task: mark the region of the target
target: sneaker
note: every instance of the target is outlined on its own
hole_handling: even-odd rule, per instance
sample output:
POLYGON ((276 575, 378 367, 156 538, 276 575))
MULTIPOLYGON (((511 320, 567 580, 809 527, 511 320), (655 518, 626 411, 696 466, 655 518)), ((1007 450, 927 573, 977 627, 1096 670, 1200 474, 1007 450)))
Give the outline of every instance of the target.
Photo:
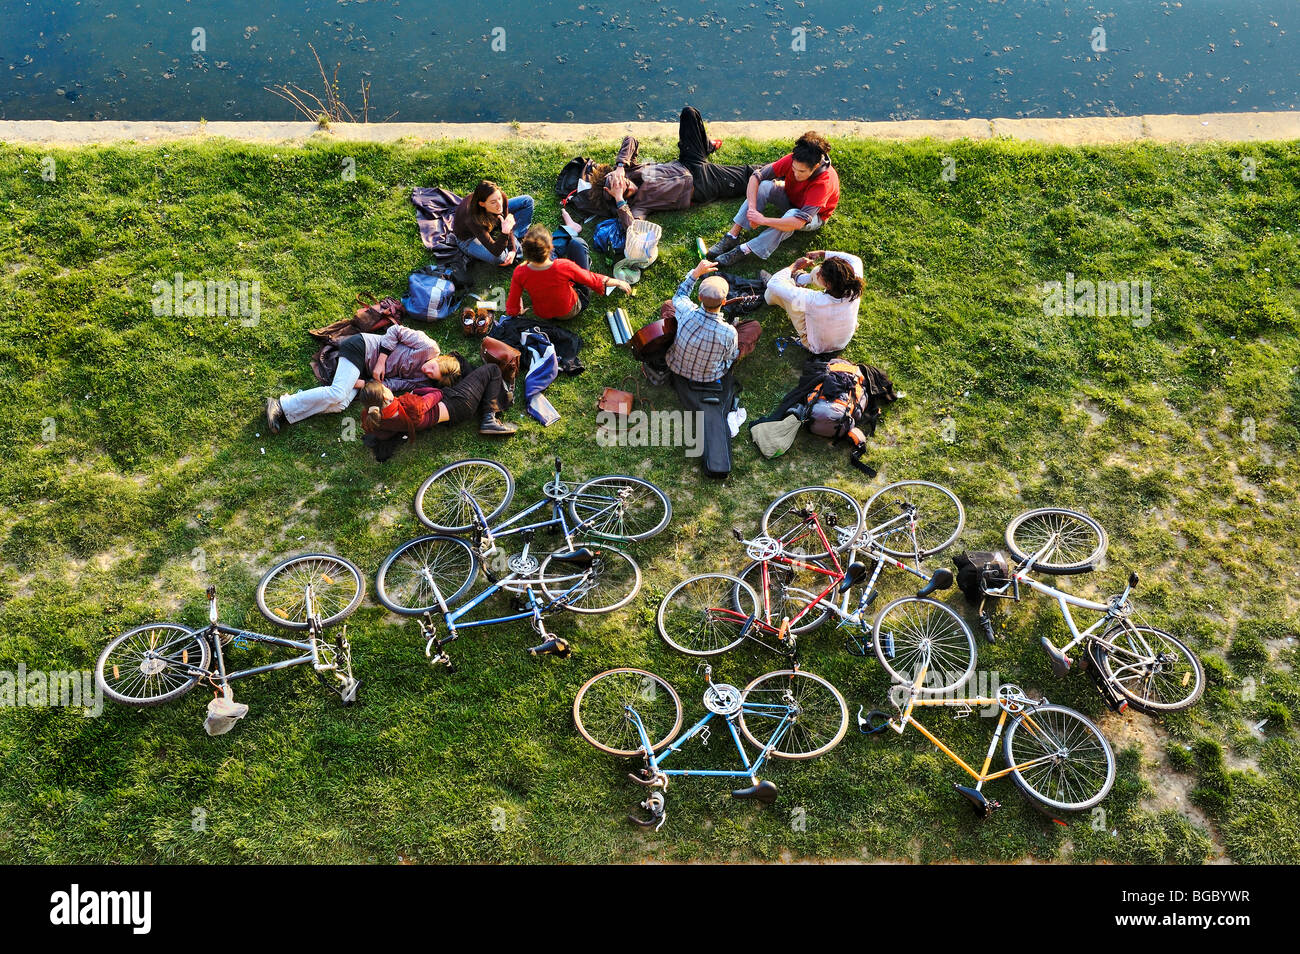
POLYGON ((279 398, 272 397, 267 399, 266 412, 269 431, 273 434, 278 434, 283 426, 288 424, 287 418, 282 408, 281 403, 279 398))
MULTIPOLYGON (((733 266, 741 261, 749 253, 741 247, 735 247, 730 250, 723 253, 717 256, 713 259, 720 268, 727 268, 733 266)), ((736 245, 740 244, 739 240, 736 240, 736 245)))
POLYGON ((736 248, 740 245, 742 241, 740 237, 726 233, 721 239, 707 250, 706 257, 711 260, 718 261, 720 256, 736 248))
POLYGON ((495 413, 490 412, 483 415, 479 428, 479 433, 483 435, 493 435, 504 436, 514 434, 517 430, 517 426, 499 420, 495 413))

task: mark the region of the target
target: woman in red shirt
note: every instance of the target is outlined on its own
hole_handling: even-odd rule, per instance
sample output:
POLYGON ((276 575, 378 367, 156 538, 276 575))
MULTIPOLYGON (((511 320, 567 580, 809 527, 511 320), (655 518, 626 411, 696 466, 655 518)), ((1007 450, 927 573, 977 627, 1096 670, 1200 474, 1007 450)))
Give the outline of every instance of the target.
MULTIPOLYGON (((362 389, 361 398, 365 408, 362 414, 362 430, 382 443, 403 437, 414 438, 416 433, 443 424, 453 425, 478 416, 480 434, 504 436, 515 433, 518 428, 497 418, 513 403, 512 391, 505 387, 499 366, 490 363, 473 369, 461 379, 458 372, 444 371, 441 380, 442 388, 424 387, 396 396, 380 381, 372 380, 362 389)), ((376 450, 377 459, 387 459, 376 450)))
POLYGON ((575 317, 587 306, 593 291, 613 287, 628 292, 632 286, 625 281, 589 271, 589 252, 584 240, 566 230, 558 231, 554 238, 544 226, 533 226, 525 234, 521 244, 523 261, 513 272, 505 310, 507 316, 513 317, 523 313, 522 295, 527 291, 533 314, 541 320, 567 320, 575 317), (563 244, 557 257, 556 240, 563 244))

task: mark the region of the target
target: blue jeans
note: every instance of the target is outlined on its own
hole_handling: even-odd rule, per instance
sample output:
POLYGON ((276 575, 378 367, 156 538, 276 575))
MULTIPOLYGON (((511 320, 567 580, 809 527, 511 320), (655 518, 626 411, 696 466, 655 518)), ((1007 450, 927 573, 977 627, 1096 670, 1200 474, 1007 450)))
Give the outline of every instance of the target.
MULTIPOLYGON (((745 242, 751 252, 765 261, 779 245, 794 234, 794 231, 813 231, 820 228, 823 223, 819 216, 814 215, 813 219, 799 229, 792 231, 783 231, 772 228, 765 228, 756 237, 745 242)), ((774 205, 783 213, 782 218, 789 218, 795 216, 781 181, 767 180, 760 183, 757 194, 756 203, 761 212, 768 204, 774 205)), ((747 215, 750 210, 746 199, 732 222, 745 230, 749 228, 747 215)))
MULTIPOLYGON (((515 226, 512 231, 517 244, 531 225, 534 212, 534 201, 531 196, 525 195, 508 200, 506 212, 516 218, 515 226)), ((468 255, 477 260, 493 264, 504 265, 508 250, 498 255, 492 255, 477 238, 459 241, 459 247, 468 255)))

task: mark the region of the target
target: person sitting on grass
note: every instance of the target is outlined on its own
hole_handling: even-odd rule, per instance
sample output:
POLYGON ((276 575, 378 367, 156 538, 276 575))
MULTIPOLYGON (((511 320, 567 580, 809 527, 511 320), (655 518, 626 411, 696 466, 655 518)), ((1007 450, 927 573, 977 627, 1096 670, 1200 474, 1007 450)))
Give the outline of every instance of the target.
POLYGON ((847 347, 856 330, 862 287, 863 266, 860 258, 851 254, 832 251, 813 251, 769 278, 765 294, 766 303, 781 307, 788 315, 804 348, 814 355, 836 354, 847 347))
POLYGON ((840 191, 838 175, 829 158, 830 145, 825 137, 814 131, 808 131, 797 140, 792 152, 755 172, 748 182, 746 198, 735 217, 731 229, 707 251, 707 257, 726 269, 752 253, 765 261, 778 246, 796 231, 812 231, 820 228, 833 213, 838 203, 840 191), (741 234, 746 228, 763 230, 753 239, 742 241, 741 234), (768 217, 762 213, 770 203, 781 212, 780 217, 768 217))
POLYGON ((522 296, 527 292, 533 314, 540 320, 567 320, 575 317, 588 305, 593 291, 616 287, 626 293, 631 290, 630 284, 620 279, 604 276, 589 270, 590 259, 585 241, 576 234, 578 228, 565 211, 566 227, 553 235, 543 226, 532 226, 521 242, 523 262, 514 269, 505 308, 506 316, 519 316, 523 311, 522 296))
POLYGON ((460 362, 454 357, 442 354, 436 341, 421 331, 400 325, 393 325, 382 335, 364 333, 350 336, 339 341, 337 363, 331 384, 267 399, 266 415, 270 432, 277 435, 284 426, 323 413, 339 413, 346 409, 367 380, 385 381, 394 393, 402 393, 424 385, 455 382, 460 376, 460 362), (444 381, 444 375, 453 375, 450 382, 444 381))
POLYGON ((534 199, 527 195, 508 199, 498 185, 490 180, 483 180, 470 195, 463 198, 453 214, 452 229, 462 251, 474 259, 501 266, 508 266, 515 263, 518 257, 519 241, 531 224, 534 210, 534 199))
POLYGON ((517 432, 517 426, 499 420, 498 414, 509 408, 513 400, 512 392, 505 386, 499 366, 489 363, 470 370, 460 381, 444 388, 425 386, 398 396, 380 381, 373 380, 366 383, 361 393, 365 408, 361 420, 363 431, 381 441, 403 437, 414 438, 416 433, 442 424, 453 425, 477 418, 481 435, 504 436, 517 432))

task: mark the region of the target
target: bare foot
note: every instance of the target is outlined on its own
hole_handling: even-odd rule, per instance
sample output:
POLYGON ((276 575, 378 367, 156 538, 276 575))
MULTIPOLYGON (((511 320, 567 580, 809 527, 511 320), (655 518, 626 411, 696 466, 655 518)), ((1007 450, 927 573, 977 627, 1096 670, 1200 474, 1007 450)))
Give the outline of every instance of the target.
POLYGON ((561 207, 561 214, 564 225, 571 230, 571 235, 575 236, 581 232, 581 226, 569 214, 566 207, 561 207))

